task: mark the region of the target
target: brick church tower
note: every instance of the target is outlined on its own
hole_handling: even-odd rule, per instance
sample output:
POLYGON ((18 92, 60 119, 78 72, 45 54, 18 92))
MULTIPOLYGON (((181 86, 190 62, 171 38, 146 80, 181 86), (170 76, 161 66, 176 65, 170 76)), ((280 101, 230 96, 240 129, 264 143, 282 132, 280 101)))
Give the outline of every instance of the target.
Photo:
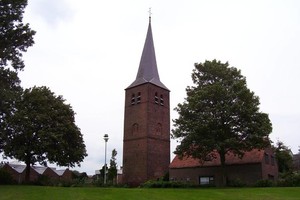
POLYGON ((123 149, 123 183, 133 186, 137 186, 142 183, 148 180, 155 180, 163 176, 167 173, 170 162, 170 120, 169 97, 169 90, 160 80, 157 67, 151 25, 151 17, 149 17, 149 22, 147 34, 143 50, 137 75, 135 80, 130 86, 125 89, 125 107, 123 149))

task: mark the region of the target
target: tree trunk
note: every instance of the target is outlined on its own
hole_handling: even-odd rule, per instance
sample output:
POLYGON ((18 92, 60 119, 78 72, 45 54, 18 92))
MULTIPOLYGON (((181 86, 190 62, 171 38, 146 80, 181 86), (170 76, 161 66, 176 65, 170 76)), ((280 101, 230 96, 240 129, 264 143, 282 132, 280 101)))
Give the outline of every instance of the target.
POLYGON ((226 187, 227 185, 227 174, 226 170, 225 157, 225 152, 219 152, 221 165, 222 180, 221 185, 222 187, 226 187))

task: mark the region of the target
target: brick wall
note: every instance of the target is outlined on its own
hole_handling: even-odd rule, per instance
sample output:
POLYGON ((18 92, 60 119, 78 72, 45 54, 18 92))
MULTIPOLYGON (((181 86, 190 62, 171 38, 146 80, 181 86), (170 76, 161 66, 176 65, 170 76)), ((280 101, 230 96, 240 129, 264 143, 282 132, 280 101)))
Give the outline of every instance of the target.
POLYGON ((149 83, 148 83, 126 90, 125 99, 124 133, 123 160, 123 182, 132 185, 138 185, 150 179, 156 179, 162 176, 167 172, 170 161, 170 122, 169 99, 169 91, 149 83))
MULTIPOLYGON (((188 168, 170 169, 170 179, 175 181, 190 182, 194 183, 195 184, 199 184, 199 177, 203 176, 203 177, 207 176, 208 177, 214 177, 214 185, 217 186, 221 186, 222 184, 222 180, 221 167, 217 166, 213 167, 204 167, 188 168)), ((242 182, 248 184, 253 184, 257 181, 262 179, 261 167, 260 163, 244 165, 234 165, 228 166, 226 167, 227 175, 228 182, 233 181, 238 179, 242 182)))

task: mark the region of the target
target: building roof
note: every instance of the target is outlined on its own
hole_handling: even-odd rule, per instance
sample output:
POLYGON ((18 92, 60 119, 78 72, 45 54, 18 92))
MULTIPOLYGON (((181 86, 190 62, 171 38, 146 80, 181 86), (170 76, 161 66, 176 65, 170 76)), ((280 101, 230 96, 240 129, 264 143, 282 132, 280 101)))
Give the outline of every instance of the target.
POLYGON ((62 176, 66 171, 66 169, 61 169, 63 170, 54 170, 54 171, 57 175, 62 176))
POLYGON ((38 166, 31 166, 31 168, 37 172, 37 173, 42 175, 45 171, 47 168, 48 167, 38 166))
POLYGON ((10 164, 9 162, 8 166, 9 166, 17 172, 19 173, 23 173, 24 169, 25 171, 26 166, 25 165, 15 164, 10 164))
MULTIPOLYGON (((185 168, 204 167, 221 166, 220 159, 220 158, 218 154, 216 154, 216 159, 213 159, 209 161, 204 161, 204 162, 198 159, 195 159, 191 157, 185 157, 182 159, 178 159, 180 158, 176 155, 169 167, 172 168, 185 168)), ((261 150, 255 149, 253 150, 245 153, 242 159, 237 156, 236 155, 235 157, 233 153, 230 153, 226 154, 226 161, 225 161, 227 165, 242 164, 258 163, 262 162, 265 150, 261 150)))
POLYGON ((142 54, 138 71, 136 78, 136 79, 130 86, 125 89, 127 89, 146 83, 151 83, 167 90, 169 90, 160 80, 157 67, 155 52, 151 25, 151 18, 150 16, 147 34, 142 54))

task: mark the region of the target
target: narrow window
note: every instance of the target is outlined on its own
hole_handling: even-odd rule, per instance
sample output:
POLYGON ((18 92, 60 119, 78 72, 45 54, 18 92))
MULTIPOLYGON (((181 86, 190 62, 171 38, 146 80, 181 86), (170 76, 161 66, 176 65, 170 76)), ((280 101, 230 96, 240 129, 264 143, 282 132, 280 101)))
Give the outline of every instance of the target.
POLYGON ((139 104, 141 101, 141 92, 138 92, 137 100, 137 104, 139 104))
POLYGON ((155 94, 155 103, 158 104, 159 102, 159 100, 157 92, 155 94))
POLYGON ((131 105, 134 105, 135 103, 135 94, 132 94, 131 103, 131 105))
POLYGON ((264 155, 266 165, 267 164, 269 164, 269 156, 266 152, 264 155))
POLYGON ((160 95, 160 105, 163 106, 164 104, 164 102, 163 95, 160 95))
POLYGON ((271 165, 274 166, 275 164, 275 158, 272 154, 271 156, 271 165))
POLYGON ((158 123, 155 130, 155 134, 157 135, 161 135, 162 133, 162 125, 159 123, 158 123))
POLYGON ((132 130, 132 135, 137 135, 139 130, 139 126, 136 122, 134 125, 133 123, 132 130))

